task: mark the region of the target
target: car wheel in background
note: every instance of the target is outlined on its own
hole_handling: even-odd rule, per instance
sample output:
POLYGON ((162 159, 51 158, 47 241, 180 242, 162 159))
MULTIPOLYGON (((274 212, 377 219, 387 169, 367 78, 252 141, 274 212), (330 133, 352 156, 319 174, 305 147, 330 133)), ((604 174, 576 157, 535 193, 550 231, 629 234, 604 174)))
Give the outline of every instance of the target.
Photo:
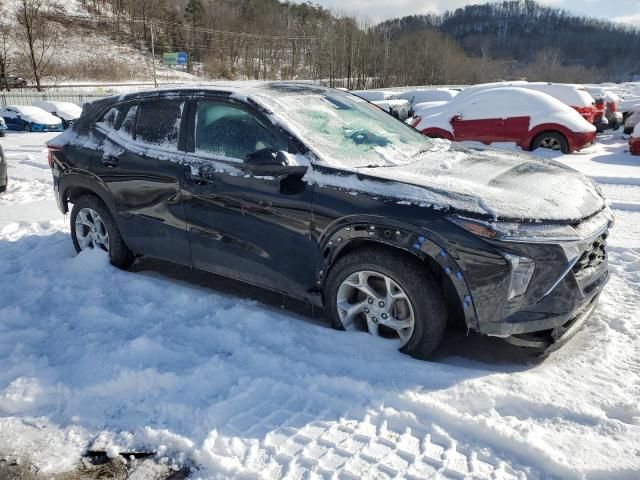
POLYGON ((569 147, 568 142, 565 137, 561 134, 556 132, 544 132, 535 137, 532 143, 531 149, 535 150, 538 148, 543 148, 558 151, 560 151, 565 154, 569 153, 569 147))
POLYGON ((132 264, 135 258, 133 254, 123 241, 117 225, 106 205, 97 197, 93 195, 84 195, 76 200, 71 213, 71 233, 74 246, 78 253, 87 248, 100 248, 108 253, 112 264, 120 268, 126 269, 132 264))
POLYGON ((339 259, 331 269, 326 280, 324 301, 325 309, 333 327, 342 330, 358 330, 397 341, 400 350, 414 357, 423 359, 428 358, 439 344, 446 330, 447 314, 443 294, 425 267, 416 260, 399 252, 393 254, 382 248, 371 247, 350 253, 339 259))

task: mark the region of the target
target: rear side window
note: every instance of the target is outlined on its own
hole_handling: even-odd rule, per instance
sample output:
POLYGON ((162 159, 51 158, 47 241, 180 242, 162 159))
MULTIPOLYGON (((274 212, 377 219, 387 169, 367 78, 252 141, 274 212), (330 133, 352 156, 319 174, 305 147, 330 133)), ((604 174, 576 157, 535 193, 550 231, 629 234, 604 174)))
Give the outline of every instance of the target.
POLYGON ((244 161, 247 155, 261 149, 269 147, 286 151, 288 146, 287 140, 282 136, 264 125, 252 114, 245 110, 234 105, 208 101, 203 101, 198 103, 196 114, 195 147, 196 152, 207 153, 244 161))
POLYGON ((116 121, 118 116, 119 110, 117 107, 112 107, 103 115, 101 119, 96 122, 96 124, 110 129, 114 129, 116 121))
POLYGON ((180 101, 154 101, 139 104, 135 130, 135 137, 137 141, 166 148, 177 149, 181 118, 183 110, 184 102, 180 101))

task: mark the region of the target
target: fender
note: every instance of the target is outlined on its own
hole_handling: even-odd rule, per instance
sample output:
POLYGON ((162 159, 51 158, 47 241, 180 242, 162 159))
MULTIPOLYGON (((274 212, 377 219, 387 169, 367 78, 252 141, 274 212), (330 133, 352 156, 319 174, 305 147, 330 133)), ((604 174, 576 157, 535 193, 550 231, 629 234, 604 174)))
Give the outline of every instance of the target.
POLYGON ((447 242, 435 233, 428 230, 414 227, 408 227, 400 222, 387 219, 383 220, 379 217, 360 216, 356 218, 348 217, 338 220, 329 226, 318 240, 321 254, 316 270, 316 285, 322 290, 328 272, 342 250, 356 242, 365 241, 400 249, 416 257, 424 262, 428 257, 441 267, 442 274, 449 278, 457 294, 459 303, 462 309, 467 327, 478 331, 478 316, 470 289, 465 279, 465 266, 453 248, 449 247, 447 242))
POLYGON ((76 169, 77 170, 69 170, 60 177, 58 188, 60 203, 64 213, 68 213, 69 192, 74 188, 86 189, 100 198, 110 210, 113 217, 120 227, 116 206, 111 194, 99 177, 88 171, 76 169))

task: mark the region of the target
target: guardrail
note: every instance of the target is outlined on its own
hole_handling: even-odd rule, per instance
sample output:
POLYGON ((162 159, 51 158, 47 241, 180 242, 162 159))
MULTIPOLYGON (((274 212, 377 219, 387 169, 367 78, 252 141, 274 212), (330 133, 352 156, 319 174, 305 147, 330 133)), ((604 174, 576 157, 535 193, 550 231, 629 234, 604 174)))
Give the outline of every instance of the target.
POLYGON ((37 101, 58 101, 75 103, 80 106, 87 102, 107 97, 111 94, 107 93, 88 92, 78 91, 68 91, 44 92, 15 90, 17 91, 0 92, 0 108, 9 105, 31 105, 37 101))

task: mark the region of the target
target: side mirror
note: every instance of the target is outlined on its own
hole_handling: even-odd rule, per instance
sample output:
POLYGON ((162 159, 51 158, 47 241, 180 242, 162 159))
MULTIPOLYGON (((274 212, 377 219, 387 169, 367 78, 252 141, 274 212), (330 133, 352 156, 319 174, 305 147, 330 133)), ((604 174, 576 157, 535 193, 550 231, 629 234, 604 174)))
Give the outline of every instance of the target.
POLYGON ((462 119, 462 115, 458 113, 459 114, 456 114, 452 117, 451 122, 457 121, 461 121, 462 119))
POLYGON ((307 171, 307 167, 294 165, 290 165, 287 157, 284 152, 271 148, 263 148, 247 155, 244 164, 247 170, 252 174, 256 176, 265 176, 280 177, 293 175, 298 176, 304 175, 307 171))

